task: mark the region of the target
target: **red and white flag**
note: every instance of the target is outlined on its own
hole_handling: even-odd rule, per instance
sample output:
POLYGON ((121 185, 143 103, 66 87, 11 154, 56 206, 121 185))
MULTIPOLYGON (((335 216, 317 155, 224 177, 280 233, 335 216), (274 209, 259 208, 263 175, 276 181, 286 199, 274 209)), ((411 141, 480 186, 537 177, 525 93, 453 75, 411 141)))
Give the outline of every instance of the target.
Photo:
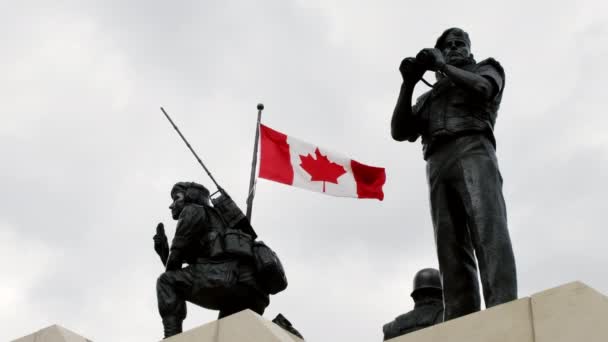
POLYGON ((339 154, 327 150, 276 131, 264 125, 260 125, 260 137, 261 149, 259 177, 297 187, 336 196, 362 198, 375 198, 383 201, 384 195, 382 189, 386 179, 385 169, 366 165, 339 154))

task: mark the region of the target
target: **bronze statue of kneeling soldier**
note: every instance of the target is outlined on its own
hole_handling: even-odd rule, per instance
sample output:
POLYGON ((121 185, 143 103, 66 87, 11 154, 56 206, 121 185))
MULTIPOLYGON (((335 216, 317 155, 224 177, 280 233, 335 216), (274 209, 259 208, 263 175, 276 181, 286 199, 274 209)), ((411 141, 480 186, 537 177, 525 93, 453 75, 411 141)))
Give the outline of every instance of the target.
POLYGON ((165 234, 163 224, 159 222, 154 240, 154 248, 166 268, 157 281, 157 295, 159 312, 162 318, 165 338, 182 332, 182 323, 186 316, 186 301, 213 310, 219 310, 218 319, 248 308, 261 315, 269 304, 269 294, 275 294, 287 288, 287 282, 282 266, 275 253, 262 242, 255 241, 256 235, 249 222, 227 194, 223 190, 220 197, 213 199, 213 205, 208 189, 199 184, 191 182, 178 182, 171 190, 172 203, 170 207, 173 219, 178 220, 175 235, 170 247, 165 234))

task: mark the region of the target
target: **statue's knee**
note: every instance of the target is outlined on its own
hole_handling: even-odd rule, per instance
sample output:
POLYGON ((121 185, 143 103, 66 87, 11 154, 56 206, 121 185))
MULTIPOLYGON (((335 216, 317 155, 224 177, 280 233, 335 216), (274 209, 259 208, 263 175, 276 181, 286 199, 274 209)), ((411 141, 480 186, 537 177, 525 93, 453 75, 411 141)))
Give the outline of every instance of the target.
POLYGON ((170 276, 169 272, 163 272, 157 279, 157 288, 170 285, 173 283, 173 278, 170 276))

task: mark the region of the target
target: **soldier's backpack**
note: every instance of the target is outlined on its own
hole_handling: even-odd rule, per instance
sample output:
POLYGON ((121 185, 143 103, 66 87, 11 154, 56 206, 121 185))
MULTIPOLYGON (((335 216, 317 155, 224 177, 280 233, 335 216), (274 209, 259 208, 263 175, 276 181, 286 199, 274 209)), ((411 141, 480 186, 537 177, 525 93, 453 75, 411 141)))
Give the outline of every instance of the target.
POLYGON ((288 284, 284 269, 276 253, 271 249, 262 241, 254 241, 253 252, 255 259, 257 274, 256 278, 262 290, 273 295, 279 293, 287 288, 288 284))
POLYGON ((253 241, 252 253, 255 259, 256 269, 256 279, 263 291, 274 295, 286 289, 287 285, 287 281, 284 269, 276 253, 261 241, 254 241, 258 237, 249 221, 238 206, 225 191, 219 190, 220 196, 211 199, 213 206, 219 213, 222 217, 227 227, 224 238, 224 245, 225 251, 234 254, 245 256, 250 256, 249 247, 253 241))
POLYGON ((205 249, 209 251, 209 257, 220 257, 226 254, 240 257, 253 258, 253 240, 252 236, 239 229, 231 228, 222 214, 217 208, 208 206, 206 209, 211 221, 219 222, 210 231, 203 235, 201 242, 205 249), (217 218, 214 220, 210 218, 215 217, 217 218))
POLYGON ((249 221, 238 206, 225 191, 220 190, 220 196, 211 199, 213 207, 217 209, 223 218, 227 226, 227 228, 232 229, 240 230, 245 233, 250 235, 254 240, 258 237, 249 221))

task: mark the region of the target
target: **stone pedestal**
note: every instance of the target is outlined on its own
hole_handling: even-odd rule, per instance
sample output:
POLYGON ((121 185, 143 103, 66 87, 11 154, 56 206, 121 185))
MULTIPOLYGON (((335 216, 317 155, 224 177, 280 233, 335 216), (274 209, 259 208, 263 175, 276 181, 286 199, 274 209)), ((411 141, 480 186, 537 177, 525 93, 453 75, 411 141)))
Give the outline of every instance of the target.
POLYGON ((247 341, 254 342, 258 341, 262 342, 301 342, 301 339, 291 334, 275 324, 250 310, 245 310, 222 319, 211 322, 161 341, 164 342, 242 342, 247 341))
POLYGON ((92 342, 92 341, 58 325, 52 325, 34 333, 20 338, 12 341, 13 342, 92 342))
POLYGON ((501 305, 389 340, 391 342, 576 342, 580 341, 589 342, 608 342, 608 298, 580 282, 574 282, 548 290, 508 303, 501 305))
MULTIPOLYGON (((574 282, 501 305, 389 340, 391 342, 583 342, 608 342, 608 298, 591 288, 580 282, 574 282)), ((248 309, 217 321, 213 321, 162 341, 162 342, 301 342, 302 340, 248 309)), ((57 325, 53 325, 30 335, 18 339, 11 342, 90 342, 92 341, 57 325)), ((370 326, 369 329, 375 329, 380 332, 382 326, 370 326)))

